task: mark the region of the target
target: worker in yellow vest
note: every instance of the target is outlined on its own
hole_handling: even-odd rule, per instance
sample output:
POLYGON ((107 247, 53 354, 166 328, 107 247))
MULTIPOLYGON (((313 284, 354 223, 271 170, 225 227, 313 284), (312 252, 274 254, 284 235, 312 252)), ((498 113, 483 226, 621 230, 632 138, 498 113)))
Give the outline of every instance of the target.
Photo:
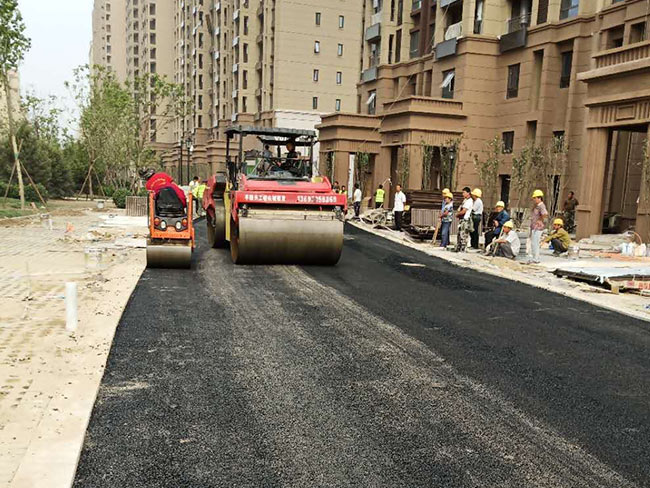
POLYGON ((381 183, 375 193, 375 207, 376 209, 383 208, 385 197, 385 191, 382 184, 381 183))
POLYGON ((195 213, 195 217, 199 217, 203 215, 203 204, 202 206, 203 195, 207 187, 207 180, 203 180, 194 187, 192 191, 193 197, 197 205, 197 209, 195 213))

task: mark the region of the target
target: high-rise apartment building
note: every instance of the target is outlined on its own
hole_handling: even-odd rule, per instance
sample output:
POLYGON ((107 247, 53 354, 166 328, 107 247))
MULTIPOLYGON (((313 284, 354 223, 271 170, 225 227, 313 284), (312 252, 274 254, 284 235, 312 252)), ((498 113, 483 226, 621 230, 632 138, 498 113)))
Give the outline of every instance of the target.
MULTIPOLYGON (((175 20, 175 81, 183 85, 191 103, 191 110, 177 121, 174 138, 186 143, 180 146, 182 151, 191 147, 193 164, 199 167, 199 173, 207 175, 218 161, 222 163, 223 129, 231 124, 242 124, 314 129, 323 113, 356 109, 362 29, 362 3, 358 0, 341 0, 333 4, 315 0, 292 1, 288 0, 186 0, 177 2, 175 20)), ((166 165, 173 171, 181 155, 178 147, 165 156, 166 165)))
POLYGON ((109 67, 114 71, 118 79, 122 81, 126 80, 126 18, 125 14, 126 0, 95 0, 93 9, 92 20, 93 37, 90 52, 90 66, 95 65, 109 67))
POLYGON ((568 167, 541 184, 562 201, 570 189, 578 196, 578 236, 633 227, 647 238, 650 233, 650 191, 640 182, 650 123, 650 42, 648 38, 648 4, 646 0, 366 0, 358 109, 325 116, 320 127, 321 171, 351 185, 356 152, 367 152, 370 158, 367 196, 381 183, 399 182, 412 190, 440 188, 443 178, 443 156, 455 163, 455 189, 482 184, 474 164, 474 156, 485 157, 486 142, 498 137, 502 145, 497 188, 488 200, 502 200, 524 208, 529 200, 521 201, 511 183, 513 162, 530 143, 545 145, 560 137, 568 146, 568 167))

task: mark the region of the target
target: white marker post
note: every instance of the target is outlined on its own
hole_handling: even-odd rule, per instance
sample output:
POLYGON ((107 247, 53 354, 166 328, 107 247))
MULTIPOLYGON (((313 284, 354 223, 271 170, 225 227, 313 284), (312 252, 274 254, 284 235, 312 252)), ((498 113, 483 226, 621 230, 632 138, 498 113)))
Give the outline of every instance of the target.
POLYGON ((65 286, 66 319, 66 330, 70 332, 75 332, 78 324, 77 305, 77 282, 67 282, 65 286))

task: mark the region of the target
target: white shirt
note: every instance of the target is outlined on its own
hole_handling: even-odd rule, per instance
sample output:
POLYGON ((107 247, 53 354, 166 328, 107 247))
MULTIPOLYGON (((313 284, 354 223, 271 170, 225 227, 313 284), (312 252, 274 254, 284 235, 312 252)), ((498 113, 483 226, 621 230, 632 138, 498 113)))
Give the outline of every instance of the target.
POLYGON ((481 198, 477 198, 477 199, 473 201, 472 212, 476 215, 482 215, 484 208, 483 202, 482 202, 481 198))
POLYGON ((510 243, 512 250, 516 257, 520 253, 521 247, 521 243, 517 233, 513 228, 508 234, 503 236, 506 241, 510 243))
POLYGON ((363 201, 362 200, 362 191, 358 188, 356 189, 355 190, 353 195, 354 199, 354 203, 363 201))
POLYGON ((403 212, 404 210, 404 206, 406 202, 406 198, 405 194, 401 191, 400 191, 395 194, 394 207, 393 211, 396 212, 403 212))
POLYGON ((471 217, 471 215, 473 207, 473 202, 471 198, 468 198, 463 201, 461 208, 465 208, 467 210, 466 211, 463 217, 464 220, 469 220, 471 217))

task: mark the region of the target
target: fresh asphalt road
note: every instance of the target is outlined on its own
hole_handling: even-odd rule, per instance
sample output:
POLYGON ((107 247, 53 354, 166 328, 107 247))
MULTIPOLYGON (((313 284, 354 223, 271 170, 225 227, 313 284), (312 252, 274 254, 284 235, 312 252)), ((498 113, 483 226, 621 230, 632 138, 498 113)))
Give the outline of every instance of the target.
POLYGON ((337 267, 233 266, 226 250, 207 249, 201 223, 193 270, 145 270, 119 325, 87 434, 74 487, 132 487, 650 487, 650 324, 521 284, 463 269, 348 226, 342 260, 337 267))

